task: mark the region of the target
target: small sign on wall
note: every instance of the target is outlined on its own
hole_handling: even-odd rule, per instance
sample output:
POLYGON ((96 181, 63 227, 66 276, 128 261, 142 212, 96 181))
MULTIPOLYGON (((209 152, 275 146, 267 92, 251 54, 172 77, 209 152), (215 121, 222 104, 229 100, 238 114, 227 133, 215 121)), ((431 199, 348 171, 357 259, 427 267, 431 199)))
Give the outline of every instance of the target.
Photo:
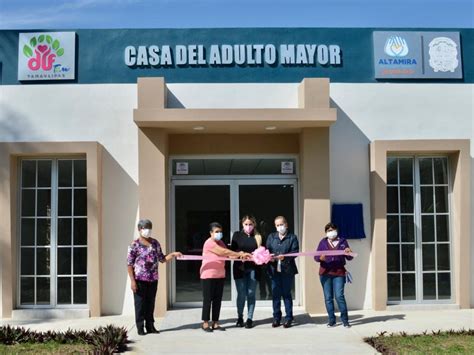
POLYGON ((37 32, 33 33, 19 33, 18 60, 18 80, 70 80, 75 79, 75 32, 37 32))
POLYGON ((442 32, 376 31, 373 33, 375 78, 388 79, 411 79, 415 78, 424 79, 461 79, 463 75, 462 69, 461 46, 460 36, 459 32, 442 32))
POLYGON ((289 161, 284 161, 282 162, 281 163, 281 173, 284 174, 292 174, 294 173, 294 169, 293 162, 289 161))
POLYGON ((189 173, 189 171, 188 162, 177 162, 176 165, 176 174, 179 175, 188 175, 189 173))

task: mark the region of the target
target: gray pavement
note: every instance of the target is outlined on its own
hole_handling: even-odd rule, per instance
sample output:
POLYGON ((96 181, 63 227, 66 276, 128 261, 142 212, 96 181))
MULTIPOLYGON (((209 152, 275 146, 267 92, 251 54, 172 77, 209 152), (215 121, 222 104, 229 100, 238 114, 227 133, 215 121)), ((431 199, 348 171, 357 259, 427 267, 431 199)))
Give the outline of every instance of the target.
POLYGON ((223 308, 221 315, 221 325, 228 329, 224 332, 205 333, 200 328, 200 309, 182 309, 168 311, 166 317, 157 321, 157 327, 161 330, 161 334, 152 334, 141 337, 137 335, 132 316, 120 316, 67 320, 46 320, 14 321, 6 319, 1 319, 0 324, 20 325, 39 330, 64 330, 68 328, 81 329, 90 329, 100 325, 113 324, 127 327, 131 341, 130 351, 134 353, 159 354, 215 354, 219 353, 232 354, 314 354, 324 352, 340 354, 376 354, 375 350, 362 341, 364 337, 371 336, 383 331, 394 332, 420 333, 424 331, 474 328, 474 310, 463 310, 379 311, 350 311, 349 316, 353 326, 348 330, 339 323, 335 328, 326 328, 326 314, 310 316, 299 309, 295 309, 295 326, 287 329, 280 327, 275 329, 271 327, 271 308, 256 308, 254 319, 255 325, 254 329, 235 328, 235 308, 223 308))

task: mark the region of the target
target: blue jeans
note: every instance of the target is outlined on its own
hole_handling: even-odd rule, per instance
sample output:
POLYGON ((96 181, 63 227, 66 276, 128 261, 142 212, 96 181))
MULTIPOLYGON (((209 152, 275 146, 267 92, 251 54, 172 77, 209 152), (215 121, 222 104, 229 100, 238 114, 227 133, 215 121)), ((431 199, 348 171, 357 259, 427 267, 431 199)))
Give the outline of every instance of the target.
POLYGON ((257 282, 255 274, 255 270, 249 270, 245 272, 244 277, 239 279, 235 279, 236 286, 237 290, 237 310, 239 318, 243 318, 243 313, 246 300, 247 302, 248 313, 247 318, 252 320, 255 307, 256 299, 256 292, 257 282))
POLYGON ((333 299, 335 298, 339 309, 341 313, 341 321, 345 324, 349 322, 348 315, 347 307, 344 294, 345 276, 320 275, 320 279, 323 289, 326 307, 329 319, 329 323, 336 323, 336 317, 334 311, 334 303, 333 299))
POLYGON ((272 284, 273 315, 274 321, 280 321, 282 317, 281 306, 281 298, 283 297, 286 315, 285 319, 288 321, 293 321, 293 316, 292 307, 293 305, 291 292, 294 281, 294 274, 287 274, 280 272, 274 272, 271 278, 272 284))

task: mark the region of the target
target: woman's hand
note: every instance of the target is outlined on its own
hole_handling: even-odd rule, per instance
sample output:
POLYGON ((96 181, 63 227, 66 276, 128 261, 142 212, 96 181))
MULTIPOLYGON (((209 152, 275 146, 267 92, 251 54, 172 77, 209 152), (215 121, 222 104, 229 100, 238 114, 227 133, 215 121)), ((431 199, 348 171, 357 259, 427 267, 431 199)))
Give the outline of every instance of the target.
POLYGON ((284 256, 283 255, 279 255, 271 254, 272 260, 284 260, 284 256))
POLYGON ((181 257, 183 254, 181 252, 177 251, 172 253, 173 257, 177 258, 175 257, 181 257))
POLYGON ((247 253, 242 251, 240 252, 239 253, 239 258, 245 260, 251 259, 252 257, 253 256, 249 253, 247 253))
POLYGON ((345 248, 344 252, 347 254, 351 253, 352 251, 349 247, 347 248, 345 248))
POLYGON ((326 256, 324 255, 322 255, 319 257, 320 261, 325 261, 326 260, 326 256))
POLYGON ((131 290, 134 292, 132 293, 136 293, 138 288, 135 280, 132 280, 131 283, 131 290))

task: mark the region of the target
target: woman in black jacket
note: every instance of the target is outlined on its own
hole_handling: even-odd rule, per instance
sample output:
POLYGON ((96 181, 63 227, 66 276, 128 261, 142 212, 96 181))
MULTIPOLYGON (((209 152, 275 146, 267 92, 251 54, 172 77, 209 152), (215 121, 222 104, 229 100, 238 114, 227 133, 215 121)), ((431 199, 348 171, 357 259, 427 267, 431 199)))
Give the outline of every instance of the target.
POLYGON ((280 254, 295 253, 299 251, 299 243, 296 235, 288 232, 288 224, 286 218, 282 216, 277 216, 274 221, 277 231, 269 235, 267 239, 266 246, 270 253, 274 255, 274 261, 268 264, 267 270, 268 270, 272 283, 273 315, 273 320, 272 327, 278 327, 281 323, 282 314, 281 309, 281 298, 283 297, 286 315, 284 325, 285 329, 291 327, 293 320, 293 312, 292 308, 293 304, 291 291, 295 280, 295 276, 298 272, 295 261, 295 257, 285 257, 280 254))
MULTIPOLYGON (((236 285, 237 293, 237 311, 238 319, 236 325, 238 327, 244 327, 243 314, 246 300, 247 302, 247 319, 245 325, 246 328, 253 328, 253 317, 256 301, 256 289, 259 277, 260 267, 251 261, 242 262, 234 261, 233 268, 233 274, 236 285)), ((242 226, 242 230, 233 234, 231 245, 231 249, 238 252, 251 253, 261 245, 262 241, 261 235, 256 230, 256 219, 252 216, 246 215, 241 220, 242 226)))

